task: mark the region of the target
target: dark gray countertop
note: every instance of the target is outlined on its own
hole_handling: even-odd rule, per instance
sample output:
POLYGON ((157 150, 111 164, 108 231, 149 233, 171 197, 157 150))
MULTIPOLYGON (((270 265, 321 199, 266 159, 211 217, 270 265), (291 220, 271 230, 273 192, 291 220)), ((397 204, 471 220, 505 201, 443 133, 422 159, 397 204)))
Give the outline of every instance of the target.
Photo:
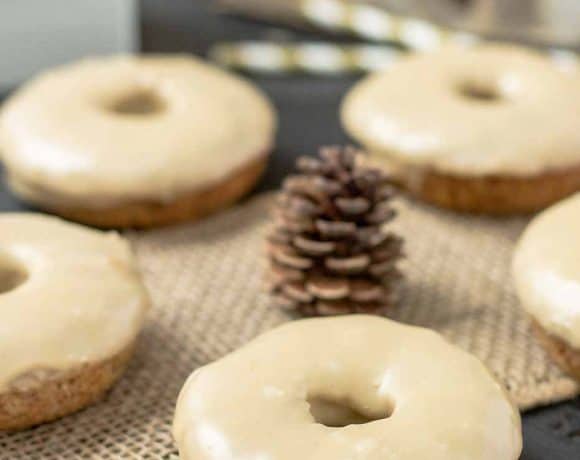
MULTIPOLYGON (((277 149, 260 189, 274 188, 291 168, 295 157, 303 153, 313 153, 319 145, 341 143, 348 141, 340 128, 337 116, 339 100, 356 78, 323 78, 295 76, 291 77, 262 77, 254 79, 272 98, 280 114, 280 129, 277 149)), ((271 28, 265 25, 217 16, 211 9, 207 0, 144 0, 142 16, 143 50, 161 52, 178 51, 204 54, 212 43, 218 40, 265 37, 271 28)), ((523 414, 525 446, 522 460, 580 460, 580 399, 523 414)), ((23 209, 21 205, 0 186, 0 211, 23 209)))

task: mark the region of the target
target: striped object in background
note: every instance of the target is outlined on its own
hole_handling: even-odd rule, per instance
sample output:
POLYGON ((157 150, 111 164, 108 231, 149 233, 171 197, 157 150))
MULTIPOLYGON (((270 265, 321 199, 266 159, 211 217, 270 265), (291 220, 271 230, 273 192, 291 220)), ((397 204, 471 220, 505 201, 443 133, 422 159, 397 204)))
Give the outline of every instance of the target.
MULTIPOLYGON (((300 72, 329 75, 356 72, 367 72, 388 68, 404 51, 428 52, 450 43, 468 47, 480 41, 477 36, 444 28, 423 20, 392 14, 377 6, 345 0, 271 0, 267 2, 260 0, 247 0, 234 7, 234 0, 222 0, 222 4, 228 11, 238 11, 263 6, 259 14, 265 18, 282 17, 293 23, 301 22, 334 33, 348 33, 370 44, 341 44, 330 42, 293 42, 255 41, 217 43, 210 52, 211 58, 222 65, 251 72, 268 73, 291 73, 300 72)), ((569 68, 578 66, 578 56, 570 51, 554 49, 548 51, 559 65, 569 68)))

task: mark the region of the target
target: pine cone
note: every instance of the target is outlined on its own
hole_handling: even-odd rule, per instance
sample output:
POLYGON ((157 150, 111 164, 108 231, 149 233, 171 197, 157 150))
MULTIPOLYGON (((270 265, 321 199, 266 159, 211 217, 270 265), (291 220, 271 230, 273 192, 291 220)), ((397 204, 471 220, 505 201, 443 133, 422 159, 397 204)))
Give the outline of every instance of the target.
POLYGON ((402 254, 402 239, 383 230, 384 224, 394 218, 395 212, 390 205, 394 190, 379 170, 362 168, 356 165, 357 150, 351 148, 327 147, 320 150, 320 158, 301 157, 296 164, 300 174, 287 177, 275 208, 275 224, 268 237, 268 252, 271 269, 269 284, 274 304, 281 308, 298 311, 306 315, 330 315, 350 313, 380 313, 393 303, 393 283, 401 276, 396 265, 402 254))

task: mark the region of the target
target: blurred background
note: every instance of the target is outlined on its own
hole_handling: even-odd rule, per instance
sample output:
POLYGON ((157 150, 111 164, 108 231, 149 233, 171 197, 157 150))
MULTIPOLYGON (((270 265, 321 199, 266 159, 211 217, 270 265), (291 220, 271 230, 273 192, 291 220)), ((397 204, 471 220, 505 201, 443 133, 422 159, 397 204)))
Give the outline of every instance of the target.
MULTIPOLYGON (((477 36, 521 41, 549 48, 579 49, 580 45, 580 2, 576 0, 369 0, 365 1, 311 0, 101 0, 97 2, 90 0, 3 0, 0 4, 0 58, 3 63, 0 75, 0 90, 5 92, 40 70, 88 55, 143 51, 177 50, 207 52, 210 42, 251 39, 272 42, 293 40, 295 30, 310 31, 321 41, 375 41, 386 47, 405 46, 405 38, 389 32, 389 24, 401 19, 414 19, 416 23, 472 33, 477 36), (270 27, 252 30, 231 22, 215 22, 218 18, 205 17, 203 25, 191 16, 199 9, 242 16, 270 23, 270 27), (356 12, 358 19, 345 20, 343 8, 346 3, 366 6, 356 12), (387 17, 372 13, 386 11, 387 17), (165 23, 164 29, 155 26, 165 23)), ((406 40, 412 42, 426 31, 417 26, 406 40)))
MULTIPOLYGON (((41 69, 87 55, 117 52, 151 51, 166 48, 203 51, 208 42, 219 37, 205 32, 217 32, 211 24, 200 25, 192 15, 200 8, 210 8, 216 11, 230 13, 314 31, 319 25, 306 16, 316 10, 329 21, 336 17, 338 1, 326 0, 305 2, 301 0, 172 0, 168 1, 152 0, 52 0, 48 2, 40 0, 3 0, 0 5, 0 57, 4 63, 0 75, 0 86, 4 91, 41 69), (156 24, 167 19, 169 15, 174 22, 166 31, 154 29, 156 24)), ((580 47, 580 2, 572 0, 371 0, 364 3, 374 5, 399 17, 419 18, 437 25, 497 38, 518 40, 545 46, 580 47)), ((239 34, 240 29, 233 27, 232 31, 224 30, 221 39, 248 38, 248 32, 239 34)), ((359 29, 376 27, 372 17, 366 17, 359 29)), ((232 27, 232 23, 222 23, 223 28, 232 27)), ((263 39, 276 37, 253 37, 263 39)), ((357 0, 350 3, 363 3, 357 0)))
POLYGON ((568 61, 577 61, 573 52, 580 50, 580 0, 570 0, 235 0, 3 0, 0 4, 0 97, 5 96, 20 83, 43 69, 90 55, 135 52, 189 52, 208 57, 253 76, 280 109, 281 127, 278 136, 278 149, 261 188, 275 187, 298 153, 312 151, 322 144, 343 143, 347 140, 339 125, 337 114, 339 99, 363 72, 387 67, 403 53, 436 46, 441 35, 471 40, 487 37, 515 40, 554 50, 568 61), (305 120, 300 113, 310 113, 310 120, 305 120), (280 57, 293 56, 292 62, 280 57))
MULTIPOLYGON (((6 96, 22 82, 43 69, 90 55, 141 52, 187 52, 209 57, 247 74, 265 90, 278 108, 280 123, 276 151, 260 190, 276 188, 299 154, 312 153, 321 145, 348 142, 338 122, 338 102, 348 88, 366 71, 387 66, 402 53, 422 51, 445 39, 477 40, 483 37, 511 40, 539 47, 574 66, 580 46, 580 0, 374 0, 365 2, 354 16, 346 1, 322 0, 1 0, 0 5, 0 96, 6 96), (281 59, 289 49, 293 51, 294 60, 281 59)), ((526 444, 524 458, 530 460, 579 459, 580 452, 580 404, 576 401, 529 413, 525 416, 526 444)), ((20 205, 0 188, 0 210, 19 209, 20 205)))

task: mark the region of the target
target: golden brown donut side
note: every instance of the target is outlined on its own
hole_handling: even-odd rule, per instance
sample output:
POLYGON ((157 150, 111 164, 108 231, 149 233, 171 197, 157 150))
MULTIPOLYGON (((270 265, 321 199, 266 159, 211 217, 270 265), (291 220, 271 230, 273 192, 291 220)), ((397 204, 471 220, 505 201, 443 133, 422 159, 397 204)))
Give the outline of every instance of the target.
POLYGON ((580 350, 574 348, 562 340, 547 332, 535 319, 533 322, 533 328, 537 338, 555 362, 568 374, 580 382, 580 350))
POLYGON ((497 215, 524 214, 538 211, 580 190, 580 165, 566 170, 553 170, 531 177, 499 176, 464 177, 432 170, 423 170, 405 173, 401 180, 404 187, 413 195, 431 204, 448 209, 461 212, 497 215))
POLYGON ((70 220, 101 228, 135 228, 142 229, 173 224, 185 221, 196 221, 228 206, 237 201, 254 187, 266 168, 267 162, 267 156, 262 154, 259 158, 234 171, 219 183, 181 195, 169 203, 162 203, 151 201, 135 202, 104 209, 70 208, 62 206, 41 206, 49 211, 70 220))
POLYGON ((0 431, 12 431, 25 429, 43 423, 52 421, 80 410, 99 401, 105 393, 120 377, 126 368, 135 348, 133 343, 117 354, 105 360, 85 365, 78 368, 58 373, 55 378, 39 379, 32 388, 20 389, 15 385, 7 391, 0 394, 0 431))

